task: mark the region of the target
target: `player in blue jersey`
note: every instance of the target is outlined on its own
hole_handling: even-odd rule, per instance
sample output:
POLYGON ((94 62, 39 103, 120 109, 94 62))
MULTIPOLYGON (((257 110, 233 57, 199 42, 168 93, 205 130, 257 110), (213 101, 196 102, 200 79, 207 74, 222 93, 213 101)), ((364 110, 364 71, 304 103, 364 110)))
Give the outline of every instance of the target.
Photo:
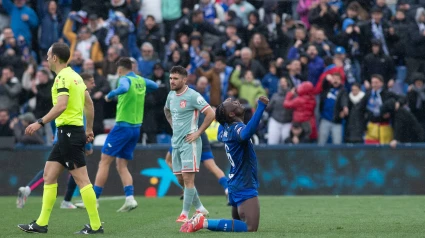
POLYGON ((218 106, 216 110, 216 119, 220 124, 218 135, 218 141, 225 143, 225 150, 231 166, 228 183, 229 201, 232 207, 232 220, 220 219, 207 219, 201 214, 196 214, 187 222, 183 224, 180 230, 182 232, 195 232, 204 228, 214 231, 239 232, 253 232, 257 231, 259 223, 260 211, 258 196, 257 160, 251 138, 256 131, 264 111, 269 101, 267 97, 261 96, 258 101, 258 106, 256 111, 247 125, 243 124, 244 112, 244 108, 239 101, 228 99, 218 106))

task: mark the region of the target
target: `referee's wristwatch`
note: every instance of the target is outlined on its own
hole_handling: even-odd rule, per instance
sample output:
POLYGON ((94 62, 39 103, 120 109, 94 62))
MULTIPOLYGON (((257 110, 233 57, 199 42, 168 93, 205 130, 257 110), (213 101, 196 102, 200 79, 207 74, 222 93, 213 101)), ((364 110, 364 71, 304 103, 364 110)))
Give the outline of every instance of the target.
POLYGON ((45 124, 44 123, 42 118, 40 118, 37 120, 37 124, 38 122, 43 128, 45 124))

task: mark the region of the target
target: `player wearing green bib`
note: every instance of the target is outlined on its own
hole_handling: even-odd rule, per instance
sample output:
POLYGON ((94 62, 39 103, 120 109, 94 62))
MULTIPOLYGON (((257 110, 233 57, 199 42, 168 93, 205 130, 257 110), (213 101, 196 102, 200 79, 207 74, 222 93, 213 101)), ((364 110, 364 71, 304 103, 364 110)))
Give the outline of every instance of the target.
MULTIPOLYGON (((140 128, 143 122, 144 104, 146 92, 155 90, 159 87, 155 82, 141 77, 135 74, 132 70, 132 63, 129 58, 123 57, 117 63, 118 66, 117 71, 120 76, 119 87, 105 96, 105 100, 108 101, 117 96, 118 100, 116 116, 116 123, 113 129, 108 135, 102 150, 101 159, 96 177, 94 189, 97 198, 99 198, 108 177, 109 172, 109 168, 112 162, 116 160, 117 169, 122 181, 126 198, 124 205, 117 212, 127 212, 135 209, 138 205, 134 198, 134 193, 133 180, 127 166, 129 161, 133 159, 133 152, 140 137, 140 128)), ((77 206, 83 204, 76 204, 77 206)))
POLYGON ((68 169, 71 174, 80 188, 81 195, 90 219, 90 224, 85 225, 79 234, 89 234, 104 233, 101 223, 96 205, 96 199, 93 187, 88 177, 85 159, 85 143, 93 141, 93 122, 94 114, 93 103, 87 90, 82 78, 67 65, 70 55, 70 49, 66 44, 60 43, 56 43, 52 45, 47 54, 47 60, 49 64, 49 68, 57 74, 52 90, 53 108, 42 118, 27 127, 25 133, 32 134, 50 121, 55 120, 57 127, 57 136, 58 140, 52 150, 44 169, 44 185, 42 209, 39 218, 35 221, 28 224, 21 224, 17 226, 22 230, 31 233, 47 233, 50 215, 57 197, 57 179, 64 169, 68 169), (86 116, 86 129, 84 132, 83 111, 86 116))
POLYGON ((164 110, 166 117, 173 129, 172 144, 173 149, 172 154, 172 165, 174 173, 180 181, 184 181, 184 190, 183 209, 181 215, 178 217, 177 222, 185 222, 188 218, 188 213, 192 204, 195 206, 197 212, 207 214, 208 212, 204 207, 201 202, 194 184, 195 172, 199 172, 199 167, 202 149, 201 135, 211 123, 215 117, 214 111, 200 94, 186 85, 187 79, 187 73, 186 69, 180 66, 174 66, 170 72, 170 86, 172 91, 169 93, 164 110), (204 121, 198 129, 198 121, 200 113, 204 113, 205 117, 204 121))

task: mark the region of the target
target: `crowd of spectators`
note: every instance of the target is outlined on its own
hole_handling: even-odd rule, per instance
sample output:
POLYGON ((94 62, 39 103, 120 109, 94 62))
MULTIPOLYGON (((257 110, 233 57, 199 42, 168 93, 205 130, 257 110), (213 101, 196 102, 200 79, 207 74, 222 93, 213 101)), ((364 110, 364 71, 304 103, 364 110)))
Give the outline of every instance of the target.
POLYGON ((47 66, 46 53, 53 42, 67 42, 72 50, 69 66, 79 73, 93 73, 96 85, 91 92, 96 113, 94 125, 95 136, 109 132, 104 119, 114 119, 116 102, 104 102, 104 95, 117 86, 116 62, 122 56, 131 57, 134 71, 141 76, 154 80, 161 88, 146 95, 144 120, 141 140, 147 143, 157 143, 163 137, 172 133, 162 110, 169 91, 169 69, 177 64, 186 67, 189 73, 188 82, 191 87, 199 91, 212 106, 216 106, 229 97, 237 98, 246 105, 246 121, 256 107, 256 101, 260 95, 267 95, 271 100, 257 135, 260 143, 277 144, 317 143, 321 145, 328 143, 374 143, 395 145, 399 142, 423 142, 425 138, 425 0, 419 0, 310 0, 288 1, 265 0, 71 0, 0 0, 0 70, 0 136, 15 136, 18 143, 29 144, 51 144, 52 128, 47 126, 45 131, 30 138, 22 134, 22 128, 46 113, 52 106, 50 91, 54 76, 47 66))

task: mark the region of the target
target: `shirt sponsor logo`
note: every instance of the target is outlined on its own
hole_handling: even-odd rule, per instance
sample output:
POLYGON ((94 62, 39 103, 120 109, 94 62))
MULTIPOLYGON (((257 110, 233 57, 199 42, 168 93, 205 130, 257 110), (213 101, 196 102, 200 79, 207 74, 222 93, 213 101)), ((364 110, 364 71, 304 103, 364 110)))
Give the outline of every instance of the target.
MULTIPOLYGON (((194 161, 191 160, 182 160, 183 163, 190 163, 194 161)), ((186 166, 185 165, 185 167, 186 167, 186 166)))
POLYGON ((187 103, 186 100, 181 100, 180 103, 180 108, 185 108, 187 103))

